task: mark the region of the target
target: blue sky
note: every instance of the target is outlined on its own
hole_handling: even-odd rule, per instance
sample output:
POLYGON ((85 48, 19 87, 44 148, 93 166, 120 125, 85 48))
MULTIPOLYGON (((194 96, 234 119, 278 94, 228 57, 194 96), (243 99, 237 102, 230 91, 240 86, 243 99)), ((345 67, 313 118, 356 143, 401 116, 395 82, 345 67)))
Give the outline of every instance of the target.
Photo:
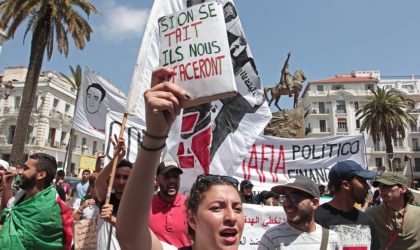
MULTIPOLYGON (((354 0, 350 1, 336 0, 263 0, 259 1, 245 0, 236 0, 235 2, 263 84, 270 87, 279 80, 281 68, 288 52, 293 52, 289 63, 291 72, 301 68, 310 81, 331 77, 337 74, 349 73, 353 70, 380 70, 382 75, 403 75, 420 74, 420 1, 409 0, 403 1, 381 0, 354 0)), ((78 65, 87 66, 116 85, 121 87, 127 94, 131 82, 131 78, 148 14, 152 5, 153 0, 95 0, 91 2, 98 8, 100 15, 91 15, 90 20, 94 30, 91 41, 82 52, 72 47, 67 58, 55 51, 50 61, 44 60, 43 70, 50 70, 69 74, 68 65, 78 65)), ((5 43, 0 56, 0 71, 9 66, 27 66, 29 58, 30 35, 23 45, 23 31, 25 25, 20 28, 14 39, 5 43)))

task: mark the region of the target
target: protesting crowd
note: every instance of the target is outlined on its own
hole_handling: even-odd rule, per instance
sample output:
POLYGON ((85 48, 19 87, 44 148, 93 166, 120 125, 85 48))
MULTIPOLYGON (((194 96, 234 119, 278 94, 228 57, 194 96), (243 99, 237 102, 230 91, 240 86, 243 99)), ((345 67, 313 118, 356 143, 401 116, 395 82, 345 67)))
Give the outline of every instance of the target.
MULTIPOLYGON (((254 195, 252 182, 246 179, 241 182, 230 176, 205 174, 199 175, 184 197, 179 190, 183 171, 175 161, 161 161, 161 153, 166 144, 167 136, 176 117, 180 112, 182 103, 190 98, 183 88, 165 81, 174 72, 168 68, 161 68, 153 72, 152 87, 144 93, 146 105, 146 129, 138 150, 137 160, 133 163, 125 160, 125 143, 123 138, 114 139, 116 168, 112 184, 113 192, 109 193, 107 189, 112 171, 113 160, 98 173, 82 172, 82 180, 73 188, 63 181, 64 171, 57 171, 56 158, 44 153, 33 153, 21 168, 13 169, 7 162, 1 161, 1 210, 0 249, 87 249, 91 248, 98 249, 236 249, 240 248, 245 222, 243 208, 247 204, 278 206, 279 214, 282 206, 287 220, 269 228, 261 237, 258 243, 259 249, 420 249, 420 231, 415 220, 420 214, 420 208, 415 205, 405 176, 388 171, 379 176, 376 172, 366 170, 353 160, 339 161, 330 169, 328 187, 318 184, 306 176, 298 175, 279 185, 275 185, 270 189, 254 195), (79 223, 85 220, 94 222, 95 239, 91 247, 79 247, 76 238, 79 223)), ((102 160, 104 156, 99 156, 98 161, 102 160)))

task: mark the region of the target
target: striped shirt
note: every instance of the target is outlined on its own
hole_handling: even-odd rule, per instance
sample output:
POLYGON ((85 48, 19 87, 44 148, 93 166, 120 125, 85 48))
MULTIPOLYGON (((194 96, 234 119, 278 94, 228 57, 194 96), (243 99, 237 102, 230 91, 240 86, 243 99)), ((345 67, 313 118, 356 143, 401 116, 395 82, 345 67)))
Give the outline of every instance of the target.
MULTIPOLYGON (((261 239, 259 245, 258 250, 312 250, 319 249, 321 244, 322 236, 322 227, 316 223, 316 230, 309 233, 301 231, 295 228, 290 226, 286 221, 280 224, 267 230, 261 239)), ((328 244, 327 249, 331 250, 335 250, 339 249, 339 242, 337 234, 331 230, 329 231, 328 244)))

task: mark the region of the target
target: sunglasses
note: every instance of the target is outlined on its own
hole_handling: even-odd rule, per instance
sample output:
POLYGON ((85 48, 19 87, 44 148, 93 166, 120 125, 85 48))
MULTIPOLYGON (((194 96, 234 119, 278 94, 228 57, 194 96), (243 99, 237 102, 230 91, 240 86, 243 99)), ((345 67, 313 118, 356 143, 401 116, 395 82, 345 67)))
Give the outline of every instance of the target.
POLYGON ((287 200, 293 204, 298 204, 302 199, 306 198, 310 198, 310 196, 305 194, 299 193, 293 193, 289 194, 283 194, 279 196, 279 200, 283 203, 287 200))
POLYGON ((201 174, 203 175, 199 175, 196 180, 196 183, 205 182, 205 183, 209 183, 213 182, 217 180, 223 180, 235 186, 236 187, 238 187, 239 183, 235 178, 228 176, 217 175, 209 174, 201 174))

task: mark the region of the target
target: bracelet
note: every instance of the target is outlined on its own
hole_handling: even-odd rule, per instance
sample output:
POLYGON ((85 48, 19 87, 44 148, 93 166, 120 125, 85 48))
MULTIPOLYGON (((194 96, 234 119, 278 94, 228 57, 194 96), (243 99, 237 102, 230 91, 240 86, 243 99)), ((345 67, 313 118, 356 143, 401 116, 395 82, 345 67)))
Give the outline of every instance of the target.
POLYGON ((149 137, 153 139, 167 139, 168 137, 168 135, 164 136, 159 136, 153 135, 149 133, 144 129, 143 128, 142 132, 144 135, 149 137))
POLYGON ((156 148, 149 148, 144 146, 143 143, 144 142, 140 142, 139 146, 144 150, 149 151, 157 151, 163 149, 166 145, 166 143, 163 144, 163 145, 156 148))

